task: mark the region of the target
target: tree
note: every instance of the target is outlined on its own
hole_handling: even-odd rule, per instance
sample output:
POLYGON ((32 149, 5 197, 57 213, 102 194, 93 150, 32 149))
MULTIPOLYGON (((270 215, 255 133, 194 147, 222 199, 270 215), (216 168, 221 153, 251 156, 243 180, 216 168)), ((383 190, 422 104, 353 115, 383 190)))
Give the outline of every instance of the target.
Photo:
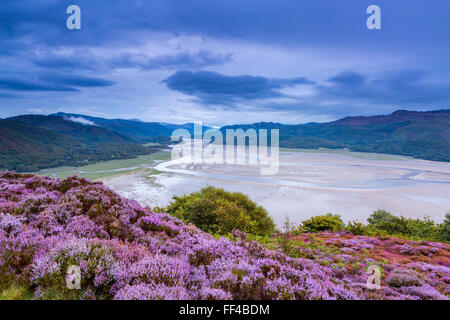
POLYGON ((173 196, 174 201, 166 208, 166 212, 184 221, 192 223, 202 230, 214 234, 226 235, 237 229, 253 235, 264 236, 271 236, 275 230, 275 225, 265 209, 257 205, 245 195, 241 193, 231 193, 219 188, 211 187, 207 187, 198 192, 179 197, 173 196))

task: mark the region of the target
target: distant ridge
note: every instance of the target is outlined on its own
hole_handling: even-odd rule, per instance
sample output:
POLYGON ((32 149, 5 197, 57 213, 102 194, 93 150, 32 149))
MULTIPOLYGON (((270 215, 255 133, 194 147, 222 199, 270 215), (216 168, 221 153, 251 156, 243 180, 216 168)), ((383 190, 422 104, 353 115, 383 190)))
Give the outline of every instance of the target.
MULTIPOLYGON (((36 115, 18 116, 0 120, 0 169, 23 171, 34 171, 39 169, 67 165, 80 165, 92 162, 133 157, 152 152, 141 143, 156 142, 168 145, 173 130, 181 128, 193 132, 193 123, 180 124, 145 122, 138 120, 108 119, 87 116, 79 114, 59 113, 50 116, 36 115)), ((354 151, 370 152, 405 155, 423 159, 439 161, 450 161, 450 110, 443 110, 418 112, 414 111, 399 110, 387 115, 363 116, 353 116, 326 123, 311 123, 296 125, 289 125, 267 122, 220 127, 224 134, 226 129, 280 129, 280 146, 288 148, 347 148, 354 151)))
POLYGON ((141 143, 150 142, 154 142, 154 138, 160 136, 170 136, 172 130, 156 122, 145 122, 137 120, 109 119, 87 116, 79 114, 64 113, 60 112, 52 115, 55 116, 67 119, 72 119, 83 118, 97 125, 131 138, 136 141, 141 143))
POLYGON ((450 161, 450 110, 427 111, 421 112, 416 111, 398 110, 389 115, 365 116, 353 116, 326 123, 312 123, 297 125, 287 125, 263 122, 250 124, 227 126, 220 128, 224 133, 227 128, 258 129, 265 129, 280 128, 280 146, 291 148, 348 148, 355 151, 372 152, 405 155, 423 159, 439 161, 450 161))
POLYGON ((390 123, 400 121, 426 121, 435 120, 450 121, 450 109, 448 110, 424 111, 416 111, 398 110, 388 115, 364 116, 354 116, 346 117, 339 120, 333 122, 335 123, 343 123, 351 125, 370 125, 382 123, 390 123))
MULTIPOLYGON (((179 125, 177 124, 154 122, 146 122, 135 119, 126 120, 122 119, 108 119, 97 117, 86 116, 81 114, 76 114, 59 112, 52 115, 66 119, 71 119, 76 120, 81 118, 91 122, 96 125, 106 128, 110 130, 131 138, 136 141, 141 143, 154 142, 160 142, 169 143, 169 139, 166 137, 170 137, 173 131, 180 128, 186 129, 192 133, 193 131, 193 123, 188 123, 179 125)), ((208 127, 204 127, 205 131, 208 127)))
POLYGON ((30 115, 24 115, 0 120, 0 169, 5 169, 19 171, 33 171, 45 168, 67 165, 79 165, 106 160, 135 157, 139 155, 149 154, 151 150, 122 135, 102 127, 82 124, 54 116, 30 115))

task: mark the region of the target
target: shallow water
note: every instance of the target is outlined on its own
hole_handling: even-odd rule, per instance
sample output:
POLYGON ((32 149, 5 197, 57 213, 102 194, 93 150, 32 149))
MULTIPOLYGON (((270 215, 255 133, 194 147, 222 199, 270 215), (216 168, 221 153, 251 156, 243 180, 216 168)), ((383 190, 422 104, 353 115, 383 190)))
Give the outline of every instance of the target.
POLYGON ((410 217, 423 217, 427 215, 438 221, 443 220, 446 212, 450 212, 450 163, 419 160, 400 157, 396 160, 378 160, 356 157, 351 154, 292 152, 280 152, 280 170, 275 176, 260 176, 258 166, 220 165, 191 165, 179 161, 159 163, 154 169, 164 172, 150 179, 139 173, 129 174, 106 180, 106 184, 124 196, 135 199, 145 205, 152 206, 166 206, 174 195, 181 195, 197 191, 206 186, 211 185, 231 191, 243 192, 256 202, 266 208, 278 225, 287 217, 294 222, 298 222, 311 216, 330 212, 340 214, 345 221, 354 220, 364 221, 374 210, 385 209, 395 214, 410 217))
MULTIPOLYGON (((229 169, 228 171, 223 173, 212 173, 210 172, 171 168, 171 162, 170 161, 159 164, 155 168, 156 170, 169 173, 188 175, 199 177, 224 180, 261 183, 283 186, 318 188, 339 189, 384 189, 423 183, 450 184, 450 180, 428 180, 424 181, 411 179, 423 172, 420 170, 404 168, 387 167, 386 169, 399 169, 405 172, 399 177, 384 178, 367 180, 361 180, 350 185, 339 184, 339 182, 331 183, 303 182, 292 180, 286 180, 261 176, 249 176, 235 175, 231 174, 229 169)), ((361 165, 350 165, 356 167, 364 167, 361 165)), ((310 179, 303 179, 303 181, 313 181, 310 179)), ((366 166, 367 171, 371 169, 370 167, 366 166)), ((350 166, 348 165, 341 165, 341 167, 346 166, 350 166)), ((290 163, 292 165, 296 164, 290 163)), ((333 166, 332 164, 328 166, 333 166)), ((233 168, 233 166, 228 167, 233 168)))

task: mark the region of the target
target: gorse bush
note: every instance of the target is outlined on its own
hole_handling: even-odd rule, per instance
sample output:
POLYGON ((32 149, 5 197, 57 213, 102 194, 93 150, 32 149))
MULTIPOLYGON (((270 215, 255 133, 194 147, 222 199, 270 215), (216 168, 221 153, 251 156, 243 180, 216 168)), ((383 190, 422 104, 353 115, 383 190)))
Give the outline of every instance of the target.
POLYGON ((441 228, 441 240, 443 241, 450 242, 450 213, 446 213, 446 218, 441 228))
POLYGON ((441 224, 436 223, 428 217, 415 219, 410 218, 406 218, 402 216, 398 217, 384 210, 377 210, 367 219, 369 223, 366 230, 363 234, 369 235, 372 234, 380 234, 404 236, 416 239, 421 239, 435 241, 450 241, 449 231, 450 229, 450 214, 446 214, 446 220, 441 224))
POLYGON ((345 230, 355 235, 365 235, 370 234, 370 228, 367 227, 367 226, 360 222, 356 221, 351 221, 353 222, 349 222, 345 228, 345 230))
POLYGON ((415 219, 396 216, 384 210, 377 210, 371 214, 367 220, 369 224, 365 224, 357 221, 352 221, 345 224, 342 220, 339 215, 335 215, 329 214, 316 216, 304 221, 300 224, 296 226, 292 226, 290 233, 294 235, 300 235, 304 233, 311 233, 325 231, 346 231, 355 235, 376 236, 374 235, 385 236, 396 236, 410 239, 436 241, 450 242, 450 213, 447 214, 444 222, 440 224, 435 222, 429 217, 415 219))
POLYGON ((202 230, 214 234, 226 235, 236 229, 253 235, 264 236, 271 236, 275 229, 275 225, 265 209, 257 205, 242 193, 232 193, 213 187, 207 187, 198 192, 180 197, 175 196, 173 201, 164 211, 169 214, 182 220, 193 224, 202 230))
POLYGON ((439 226, 432 220, 428 217, 421 219, 407 219, 407 234, 415 238, 426 238, 439 239, 439 226))
POLYGON ((344 226, 344 222, 342 220, 339 215, 334 215, 329 213, 327 214, 313 217, 308 220, 303 221, 301 227, 304 232, 310 232, 331 231, 338 231, 343 230, 344 226))
POLYGON ((389 234, 408 234, 408 220, 402 216, 398 217, 384 210, 376 210, 367 220, 370 226, 374 227, 376 229, 385 231, 389 234))

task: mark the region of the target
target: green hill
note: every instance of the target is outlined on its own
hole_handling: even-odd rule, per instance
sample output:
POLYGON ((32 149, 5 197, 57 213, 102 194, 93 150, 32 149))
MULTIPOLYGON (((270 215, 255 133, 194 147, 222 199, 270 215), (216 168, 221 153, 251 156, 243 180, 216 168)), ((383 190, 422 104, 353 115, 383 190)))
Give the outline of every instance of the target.
POLYGON ((53 115, 65 119, 86 120, 100 127, 102 127, 131 138, 138 142, 144 143, 147 142, 153 142, 156 137, 165 136, 170 136, 172 130, 156 122, 144 122, 137 120, 111 119, 107 119, 98 117, 94 117, 77 114, 71 114, 59 112, 53 115))
POLYGON ((65 120, 59 117, 32 115, 8 118, 0 121, 0 169, 6 169, 20 171, 33 171, 45 168, 67 165, 80 165, 93 162, 115 159, 128 158, 150 153, 151 149, 145 147, 124 136, 118 134, 102 127, 87 125, 65 120))
POLYGON ((348 148, 354 151, 372 152, 405 155, 424 159, 440 161, 450 161, 450 110, 444 110, 424 112, 417 112, 400 110, 388 115, 361 117, 349 117, 327 123, 311 123, 300 125, 286 125, 275 123, 257 123, 249 125, 238 125, 222 127, 221 130, 241 128, 267 129, 278 128, 280 132, 280 146, 294 148, 348 148))
MULTIPOLYGON (((170 135, 174 129, 183 128, 192 131, 192 124, 177 125, 168 123, 142 122, 135 120, 111 120, 74 114, 60 113, 52 116, 26 115, 0 120, 0 168, 19 171, 33 171, 45 168, 67 165, 80 165, 100 161, 127 158, 150 153, 152 150, 138 143, 155 141, 170 144, 170 135)), ((287 125, 276 123, 259 123, 221 127, 223 133, 227 129, 269 129, 278 128, 280 132, 280 146, 291 148, 348 148, 354 151, 372 152, 405 155, 423 159, 442 161, 450 161, 450 110, 444 110, 424 112, 416 112, 400 110, 388 115, 361 117, 348 117, 328 123, 311 123, 299 125, 287 125)))
MULTIPOLYGON (((170 137, 173 131, 177 129, 186 129, 192 133, 194 127, 193 123, 179 124, 152 122, 146 122, 138 120, 112 119, 108 119, 97 117, 93 117, 84 115, 59 112, 52 115, 66 119, 71 119, 74 121, 88 122, 97 126, 102 127, 131 138, 136 141, 141 143, 154 142, 165 144, 169 144, 171 140, 167 138, 170 137)), ((203 130, 207 130, 209 127, 203 127, 203 130)))

